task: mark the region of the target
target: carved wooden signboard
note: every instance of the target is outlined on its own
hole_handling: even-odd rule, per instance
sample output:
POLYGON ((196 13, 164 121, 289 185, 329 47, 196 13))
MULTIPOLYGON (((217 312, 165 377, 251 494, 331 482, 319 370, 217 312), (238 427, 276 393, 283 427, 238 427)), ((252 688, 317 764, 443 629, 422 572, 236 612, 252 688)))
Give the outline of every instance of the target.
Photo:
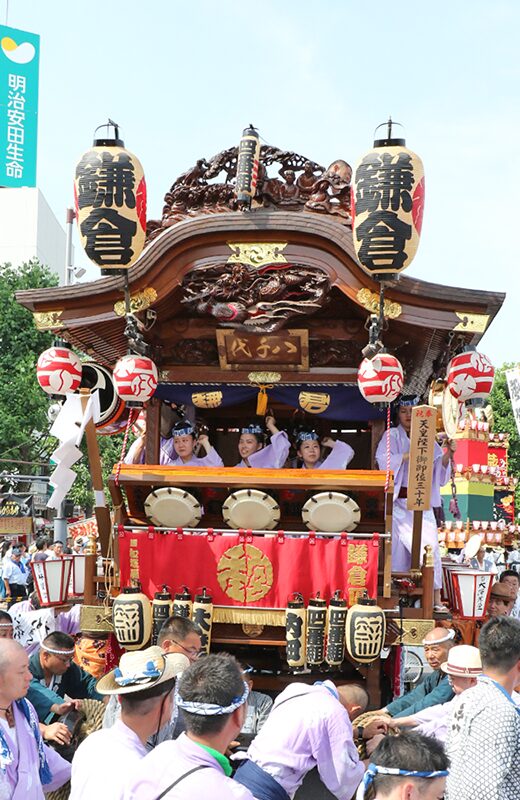
POLYGON ((433 466, 433 458, 436 429, 436 410, 433 406, 421 405, 413 408, 410 441, 409 472, 407 506, 408 510, 419 511, 427 511, 431 505, 431 490, 433 466))
POLYGON ((282 368, 288 370, 309 370, 308 330, 283 330, 278 333, 264 335, 232 330, 216 330, 220 365, 222 369, 245 369, 262 364, 262 368, 282 368))

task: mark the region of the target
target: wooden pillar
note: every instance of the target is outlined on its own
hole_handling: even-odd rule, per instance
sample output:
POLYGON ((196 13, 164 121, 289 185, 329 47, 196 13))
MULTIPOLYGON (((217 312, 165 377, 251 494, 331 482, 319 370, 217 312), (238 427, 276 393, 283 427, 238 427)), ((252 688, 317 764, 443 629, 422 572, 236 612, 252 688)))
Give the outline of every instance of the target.
POLYGON ((146 409, 146 432, 145 455, 145 464, 159 465, 160 461, 160 437, 161 415, 161 408, 162 404, 160 399, 156 398, 152 398, 147 404, 146 409))
POLYGON ((421 544, 422 532, 423 512, 415 510, 413 512, 413 525, 411 563, 411 570, 419 570, 421 567, 421 544))
POLYGON ((431 545, 426 545, 422 573, 422 601, 423 617, 426 619, 432 619, 433 615, 434 595, 434 568, 433 553, 431 545))
MULTIPOLYGON (((93 419, 90 419, 85 428, 85 434, 92 485, 94 493, 94 508, 102 556, 107 557, 111 533, 111 519, 104 492, 101 462, 96 429, 93 419)), ((83 411, 85 411, 90 394, 90 389, 80 389, 83 411)))
POLYGON ((97 596, 95 577, 97 573, 97 566, 96 539, 94 535, 88 536, 88 544, 85 555, 85 570, 84 593, 84 605, 90 605, 96 604, 97 596))

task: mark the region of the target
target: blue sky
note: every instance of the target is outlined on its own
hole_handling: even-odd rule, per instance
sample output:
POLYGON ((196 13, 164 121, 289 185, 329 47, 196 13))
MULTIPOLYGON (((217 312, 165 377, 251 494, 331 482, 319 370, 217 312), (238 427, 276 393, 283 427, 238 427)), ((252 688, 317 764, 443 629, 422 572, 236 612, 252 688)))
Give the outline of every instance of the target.
MULTIPOLYGON (((520 360, 520 347, 516 331, 520 285, 519 254, 514 234, 518 229, 520 170, 516 140, 520 126, 518 35, 520 28, 520 4, 515 0, 438 0, 437 4, 400 0, 363 3, 346 0, 266 0, 251 2, 228 0, 148 0, 88 0, 9 0, 9 25, 41 34, 41 50, 38 184, 61 222, 72 199, 72 179, 77 158, 90 146, 94 128, 110 117, 121 124, 126 146, 138 155, 145 169, 149 194, 149 217, 160 216, 163 197, 173 180, 202 156, 208 157, 237 142, 244 125, 254 122, 267 142, 302 154, 326 165, 340 157, 352 164, 371 146, 374 128, 389 115, 406 126, 407 145, 424 159, 427 194, 421 246, 408 274, 436 282, 509 293, 505 305, 480 348, 497 363, 520 360)), ((0 20, 5 23, 6 0, 0 0, 0 20)), ((76 264, 86 265, 77 245, 76 264)))

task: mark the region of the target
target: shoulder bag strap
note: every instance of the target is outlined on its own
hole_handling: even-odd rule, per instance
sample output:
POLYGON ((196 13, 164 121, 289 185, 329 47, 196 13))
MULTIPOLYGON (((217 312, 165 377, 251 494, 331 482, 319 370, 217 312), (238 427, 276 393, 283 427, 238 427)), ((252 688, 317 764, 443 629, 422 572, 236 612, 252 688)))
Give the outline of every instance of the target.
POLYGON ((209 768, 209 765, 200 765, 193 768, 178 778, 172 783, 159 795, 154 800, 160 800, 166 796, 173 788, 186 778, 192 774, 200 770, 205 768, 209 768))

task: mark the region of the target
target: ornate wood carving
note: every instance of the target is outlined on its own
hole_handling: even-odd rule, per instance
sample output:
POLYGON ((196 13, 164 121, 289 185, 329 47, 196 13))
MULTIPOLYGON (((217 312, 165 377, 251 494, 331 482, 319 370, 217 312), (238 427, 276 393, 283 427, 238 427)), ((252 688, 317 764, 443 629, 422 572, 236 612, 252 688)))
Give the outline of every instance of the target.
POLYGON ((40 312, 33 312, 33 316, 36 328, 39 330, 49 330, 63 327, 63 323, 60 318, 64 310, 52 310, 54 311, 40 312))
MULTIPOLYGON (((130 296, 130 309, 131 313, 136 313, 147 309, 154 303, 157 298, 157 291, 152 287, 146 287, 146 288, 130 296)), ((117 316, 124 316, 126 312, 125 301, 121 300, 114 304, 114 311, 117 316)))
MULTIPOLYGON (((344 224, 350 224, 350 183, 352 171, 350 165, 342 159, 335 160, 327 169, 313 161, 291 151, 283 151, 275 147, 263 145, 260 154, 258 185, 252 208, 265 207, 331 215, 344 224)), ((234 186, 238 148, 232 147, 208 159, 202 158, 191 168, 177 178, 165 196, 162 219, 158 221, 149 221, 147 225, 148 241, 156 237, 161 230, 175 224, 189 216, 238 210, 234 186)))
MULTIPOLYGON (((359 303, 372 313, 379 314, 379 295, 365 288, 359 290, 356 296, 359 303)), ((402 308, 400 304, 387 298, 384 301, 384 317, 391 319, 396 319, 402 314, 402 308)))
POLYGON ((172 364, 217 366, 219 363, 217 343, 214 339, 200 339, 190 338, 179 340, 166 354, 166 360, 172 364))
POLYGON ((309 343, 309 359, 311 367, 323 367, 327 366, 357 368, 363 357, 361 351, 365 343, 359 343, 354 340, 325 340, 311 339, 309 343))
POLYGON ((182 302, 194 313, 214 316, 223 326, 256 333, 273 333, 285 326, 288 321, 298 316, 311 315, 322 309, 327 302, 330 289, 329 279, 321 270, 303 265, 273 265, 260 269, 249 268, 241 263, 212 265, 195 268, 185 275, 182 285, 182 302))

